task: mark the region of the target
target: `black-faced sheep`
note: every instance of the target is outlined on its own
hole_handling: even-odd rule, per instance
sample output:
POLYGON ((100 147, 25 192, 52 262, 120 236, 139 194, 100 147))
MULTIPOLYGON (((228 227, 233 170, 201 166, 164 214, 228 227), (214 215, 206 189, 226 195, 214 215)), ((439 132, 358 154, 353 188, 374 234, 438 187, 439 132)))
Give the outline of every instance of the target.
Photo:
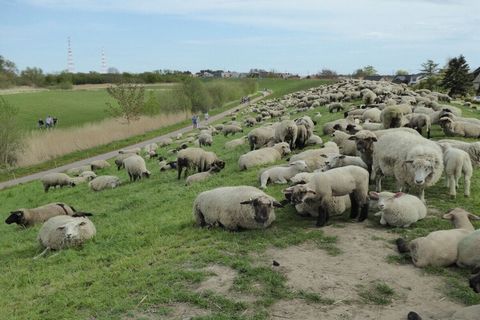
POLYGON ((211 146, 213 142, 213 139, 211 134, 207 133, 201 133, 198 137, 199 146, 211 146))
POLYGON ((465 137, 476 138, 480 137, 480 125, 469 122, 455 120, 455 121, 447 117, 441 117, 439 122, 446 136, 458 136, 465 137))
POLYGON ((270 143, 274 143, 273 142, 275 139, 275 126, 277 125, 270 125, 272 126, 267 126, 256 128, 250 131, 247 136, 250 146, 250 150, 252 151, 266 146, 270 143))
POLYGON ((296 124, 295 121, 291 120, 284 120, 279 124, 275 126, 275 142, 279 143, 280 142, 288 142, 291 149, 295 149, 295 144, 297 137, 298 129, 296 124))
MULTIPOLYGON (((29 227, 33 225, 38 223, 42 223, 48 220, 49 218, 60 215, 67 215, 74 216, 77 212, 73 207, 68 205, 64 203, 52 203, 35 208, 27 209, 23 208, 15 210, 10 212, 10 215, 5 221, 6 224, 10 224, 15 223, 24 227, 29 227)), ((90 215, 92 214, 87 214, 83 213, 83 215, 90 215)))
POLYGON ((125 154, 120 154, 117 156, 116 157, 114 161, 117 167, 117 170, 124 168, 124 160, 131 156, 136 155, 135 153, 123 153, 125 154))
POLYGON ((235 134, 239 132, 243 132, 243 130, 240 126, 234 125, 225 125, 222 130, 222 134, 223 132, 224 136, 227 136, 229 134, 235 135, 235 134))
POLYGON ((248 229, 262 229, 268 227, 275 219, 274 207, 282 207, 282 205, 272 197, 266 194, 262 191, 256 188, 248 186, 237 186, 235 187, 222 187, 200 193, 194 201, 193 210, 193 216, 198 226, 219 226, 229 230, 248 229))
POLYGON ((124 165, 127 172, 131 181, 136 182, 134 181, 139 180, 143 177, 149 178, 151 174, 150 171, 147 170, 145 161, 141 156, 135 155, 124 160, 124 165))
POLYGON ((218 158, 216 154, 212 152, 208 152, 200 148, 187 148, 178 152, 177 157, 177 161, 178 179, 180 179, 183 168, 185 168, 185 178, 187 177, 187 173, 189 168, 197 168, 198 172, 202 172, 207 171, 214 165, 222 169, 225 167, 225 162, 218 158))
POLYGON ((68 186, 75 187, 76 185, 73 179, 66 174, 62 173, 49 173, 42 177, 41 179, 44 189, 45 192, 49 192, 48 191, 50 187, 54 187, 54 188, 58 186, 61 188, 64 186, 68 186))

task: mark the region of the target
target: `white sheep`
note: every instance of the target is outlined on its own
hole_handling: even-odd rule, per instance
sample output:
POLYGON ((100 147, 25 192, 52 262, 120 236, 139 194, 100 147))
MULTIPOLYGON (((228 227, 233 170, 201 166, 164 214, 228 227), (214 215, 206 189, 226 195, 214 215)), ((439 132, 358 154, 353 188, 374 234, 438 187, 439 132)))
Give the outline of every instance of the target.
POLYGON ((474 166, 480 166, 480 142, 473 142, 471 143, 459 140, 444 139, 442 140, 436 141, 441 145, 446 143, 450 145, 454 148, 460 149, 466 151, 469 155, 472 162, 474 166))
POLYGON ((195 183, 207 180, 209 178, 215 173, 219 172, 222 169, 216 166, 212 166, 208 171, 198 173, 191 175, 186 178, 185 185, 189 186, 195 183))
POLYGON ((476 230, 461 240, 458 245, 458 257, 456 262, 458 266, 463 267, 480 268, 480 230, 476 230))
POLYGON ((203 172, 208 170, 214 165, 222 169, 224 168, 225 162, 217 157, 217 155, 213 152, 208 152, 200 148, 185 148, 187 149, 180 150, 177 155, 177 161, 178 179, 180 179, 183 168, 185 168, 184 176, 187 177, 188 169, 193 167, 197 168, 198 172, 203 172))
POLYGON ((408 186, 419 189, 420 199, 424 202, 424 189, 435 184, 440 178, 443 172, 443 154, 441 149, 438 144, 423 137, 417 134, 411 134, 399 131, 394 131, 380 137, 376 143, 373 154, 372 177, 376 182, 376 191, 381 192, 381 181, 383 176, 395 176, 400 192, 406 186, 408 186))
POLYGON ((105 160, 95 160, 91 162, 90 163, 91 168, 93 171, 102 169, 112 166, 105 160))
POLYGON ((470 197, 470 185, 471 179, 473 172, 472 163, 470 157, 468 153, 462 150, 451 147, 449 144, 445 144, 443 157, 446 179, 446 185, 449 190, 449 195, 455 197, 456 197, 456 189, 459 185, 459 180, 463 172, 464 178, 464 193, 465 197, 470 197))
POLYGON ((173 143, 173 142, 172 138, 168 137, 164 137, 157 140, 157 143, 159 147, 164 147, 169 145, 173 143))
POLYGON ((77 212, 73 207, 61 202, 51 203, 39 207, 27 209, 25 208, 18 209, 10 212, 10 215, 5 221, 6 224, 10 224, 15 223, 24 227, 29 227, 35 225, 33 224, 42 223, 48 220, 49 218, 60 215, 73 215, 77 212))
POLYGON ((147 159, 149 158, 158 157, 157 150, 159 147, 156 143, 149 143, 143 147, 143 150, 146 155, 147 159))
POLYGON ((332 133, 332 141, 336 143, 338 146, 341 154, 352 156, 356 156, 357 153, 355 141, 351 140, 352 135, 350 135, 344 132, 337 130, 332 133))
POLYGON ((360 157, 356 156, 349 156, 337 154, 332 154, 330 155, 329 155, 327 160, 325 163, 326 167, 324 169, 326 170, 324 171, 329 170, 334 168, 343 167, 348 165, 352 165, 361 167, 367 170, 368 170, 368 168, 364 161, 360 157))
POLYGON ((279 143, 282 142, 288 142, 291 149, 295 149, 295 144, 297 137, 298 129, 296 124, 295 121, 291 120, 283 120, 281 123, 276 126, 275 127, 275 142, 279 143))
POLYGON ((251 151, 264 147, 271 143, 275 140, 275 129, 276 125, 272 125, 268 126, 264 126, 254 129, 249 132, 247 136, 249 143, 251 151))
POLYGON ((368 120, 375 123, 379 123, 381 122, 380 118, 381 110, 377 108, 370 108, 364 111, 362 115, 362 119, 365 123, 368 120))
POLYGON ((235 134, 239 132, 243 132, 243 128, 238 125, 233 125, 233 124, 231 125, 225 125, 222 130, 222 134, 223 132, 224 136, 227 136, 229 134, 235 135, 235 134))
POLYGON ((360 216, 358 218, 360 222, 367 218, 369 205, 368 198, 368 193, 369 175, 367 170, 356 166, 347 166, 345 167, 337 168, 324 172, 318 172, 313 175, 308 183, 304 184, 299 184, 288 188, 283 191, 287 198, 296 205, 304 202, 309 198, 319 203, 319 212, 317 222, 317 226, 323 226, 328 222, 332 204, 332 197, 339 196, 349 195, 351 202, 351 218, 357 218, 359 208, 361 208, 360 216))
POLYGON ((289 163, 300 160, 304 160, 307 164, 308 168, 308 171, 312 171, 324 168, 324 167, 329 155, 334 154, 338 154, 339 150, 338 146, 333 142, 330 141, 325 144, 323 148, 307 150, 298 154, 294 155, 290 158, 289 163))
POLYGON ((240 170, 244 170, 248 169, 252 167, 275 162, 279 160, 284 156, 291 152, 288 143, 282 142, 283 143, 278 143, 271 147, 255 150, 247 153, 240 156, 238 163, 240 170))
POLYGON ((135 147, 133 148, 127 149, 123 149, 119 151, 118 150, 119 154, 125 154, 130 153, 139 155, 141 151, 141 148, 139 147, 135 147))
POLYGON ((453 120, 447 117, 442 117, 439 121, 440 125, 441 125, 444 132, 447 136, 456 136, 476 138, 480 137, 480 125, 469 122, 463 121, 453 120))
POLYGON ((246 144, 247 136, 242 137, 237 139, 234 139, 225 143, 225 148, 228 149, 234 149, 238 147, 246 144))
POLYGON ((49 250, 58 250, 70 247, 79 246, 83 244, 86 241, 94 237, 96 233, 95 225, 86 217, 73 217, 65 215, 61 216, 56 216, 51 218, 45 222, 39 231, 38 240, 42 246, 47 249, 40 255, 42 255, 49 250))
POLYGON ((397 239, 397 246, 400 253, 410 252, 411 257, 413 262, 416 267, 436 266, 449 266, 457 261, 458 253, 458 245, 461 240, 475 230, 469 219, 479 220, 480 218, 460 208, 455 208, 448 213, 443 215, 443 218, 453 221, 455 229, 435 231, 430 233, 426 236, 417 238, 407 244, 404 239, 397 239))
POLYGON ((61 189, 64 186, 69 186, 73 187, 76 185, 73 179, 66 174, 64 173, 49 173, 42 177, 41 179, 44 189, 45 192, 49 192, 48 191, 50 187, 54 187, 60 186, 61 189))
POLYGON ((418 197, 400 192, 395 193, 387 192, 369 192, 370 199, 378 201, 377 206, 381 211, 376 213, 375 216, 381 216, 380 224, 384 225, 388 225, 396 227, 408 227, 413 223, 426 217, 427 213, 427 209, 425 205, 418 197))
POLYGON ((124 168, 124 163, 123 161, 129 157, 132 156, 136 155, 136 153, 123 153, 125 154, 121 154, 117 155, 114 161, 117 167, 117 170, 119 170, 122 168, 124 168))
POLYGON ((198 137, 199 146, 211 146, 213 142, 213 138, 211 134, 207 133, 203 132, 205 133, 201 133, 198 137))
POLYGON ((119 178, 115 176, 112 176, 107 175, 103 176, 99 176, 91 181, 88 184, 90 188, 94 191, 100 191, 108 188, 112 189, 118 187, 121 183, 119 178))
POLYGON ((317 135, 313 134, 312 134, 308 140, 306 141, 305 146, 320 145, 324 144, 322 138, 317 135))
POLYGON ((194 201, 193 210, 193 215, 198 226, 220 226, 229 230, 248 229, 262 229, 268 227, 275 219, 274 207, 282 207, 282 205, 272 197, 257 188, 249 186, 237 186, 235 187, 222 187, 200 193, 194 201))
POLYGON ((260 188, 264 190, 267 186, 267 183, 286 184, 288 181, 290 179, 298 173, 307 171, 308 167, 305 161, 299 160, 288 164, 288 166, 279 166, 267 169, 262 172, 260 176, 260 188))
POLYGON ((151 174, 151 172, 147 170, 145 161, 141 156, 135 155, 124 160, 124 165, 127 172, 131 181, 136 182, 134 181, 139 180, 143 177, 149 178, 151 174))
POLYGON ((93 169, 91 165, 83 165, 83 166, 71 168, 66 171, 66 174, 73 176, 79 176, 82 172, 87 171, 92 171, 92 169, 93 169))

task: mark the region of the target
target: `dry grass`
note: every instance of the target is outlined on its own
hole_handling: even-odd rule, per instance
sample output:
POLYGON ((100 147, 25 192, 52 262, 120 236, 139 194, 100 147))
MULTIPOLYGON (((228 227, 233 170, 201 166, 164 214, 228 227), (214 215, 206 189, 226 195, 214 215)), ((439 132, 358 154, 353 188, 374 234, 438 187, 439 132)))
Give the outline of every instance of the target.
POLYGON ((190 114, 182 113, 178 113, 149 117, 142 117, 137 121, 133 122, 129 125, 121 123, 114 119, 107 119, 100 122, 86 124, 82 126, 44 131, 32 131, 26 139, 25 148, 23 152, 19 155, 19 161, 17 165, 20 167, 29 166, 44 162, 79 150, 84 150, 101 145, 124 139, 135 135, 139 135, 166 126, 171 125, 184 120, 190 116, 190 114))

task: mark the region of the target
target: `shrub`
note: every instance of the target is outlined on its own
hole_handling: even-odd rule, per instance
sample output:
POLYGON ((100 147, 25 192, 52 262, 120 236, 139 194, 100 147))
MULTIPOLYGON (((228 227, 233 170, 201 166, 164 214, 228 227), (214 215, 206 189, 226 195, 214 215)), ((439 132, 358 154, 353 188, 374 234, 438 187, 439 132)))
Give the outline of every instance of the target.
POLYGON ((16 122, 17 119, 18 109, 9 104, 4 98, 0 96, 0 124, 1 122, 0 131, 0 168, 6 168, 13 166, 17 163, 17 154, 22 149, 23 143, 23 135, 16 122))

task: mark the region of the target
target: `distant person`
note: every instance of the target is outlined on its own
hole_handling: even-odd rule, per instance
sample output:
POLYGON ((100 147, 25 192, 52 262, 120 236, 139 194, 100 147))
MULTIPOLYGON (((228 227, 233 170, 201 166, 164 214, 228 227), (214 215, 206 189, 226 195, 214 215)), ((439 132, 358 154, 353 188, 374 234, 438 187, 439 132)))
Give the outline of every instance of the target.
POLYGON ((54 117, 53 116, 52 123, 54 127, 56 127, 58 120, 58 118, 54 117))
POLYGON ((208 112, 205 112, 204 117, 205 121, 207 122, 209 120, 209 116, 208 112))
POLYGON ((46 118, 45 123, 45 127, 47 128, 51 128, 53 125, 53 119, 49 114, 46 118))
POLYGON ((38 123, 38 127, 39 129, 43 129, 45 124, 45 122, 41 119, 39 119, 37 123, 38 123))
POLYGON ((192 125, 194 129, 197 128, 198 121, 198 117, 195 113, 192 117, 192 125))

